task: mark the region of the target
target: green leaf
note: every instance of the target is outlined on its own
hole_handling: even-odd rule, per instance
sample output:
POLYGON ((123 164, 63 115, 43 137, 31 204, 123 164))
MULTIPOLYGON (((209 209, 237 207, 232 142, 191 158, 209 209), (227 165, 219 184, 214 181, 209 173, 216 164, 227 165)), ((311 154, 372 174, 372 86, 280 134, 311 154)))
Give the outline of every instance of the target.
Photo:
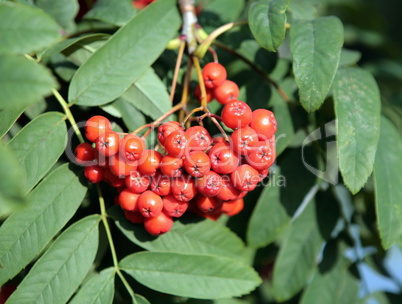
MULTIPOLYGON (((278 90, 273 90, 271 99, 269 104, 273 107, 273 111, 278 122, 278 128, 276 134, 276 153, 278 157, 290 143, 293 139, 295 134, 294 129, 293 123, 288 104, 283 98, 277 91, 278 90)), ((288 78, 280 82, 279 84, 284 91, 289 95, 293 90, 295 86, 294 79, 288 78)))
POLYGON ((375 80, 371 74, 360 68, 346 68, 340 69, 334 82, 333 92, 335 104, 335 112, 337 120, 336 128, 339 163, 339 167, 345 184, 353 194, 357 193, 364 185, 372 171, 380 133, 380 121, 381 101, 378 87, 375 80))
MULTIPOLYGON (((274 241, 288 224, 291 218, 287 213, 285 207, 281 204, 280 197, 280 188, 278 184, 274 183, 268 183, 262 192, 253 211, 248 224, 247 239, 249 246, 255 248, 264 247, 274 241)), ((275 182, 280 174, 279 169, 276 171, 270 171, 270 179, 275 182)))
POLYGON ((93 8, 85 15, 84 19, 95 19, 118 26, 122 26, 126 23, 135 15, 136 11, 133 6, 131 0, 109 1, 111 0, 98 0, 95 4, 93 8))
POLYGON ((79 304, 83 303, 90 304, 110 304, 113 302, 114 292, 114 288, 115 268, 108 268, 93 277, 81 287, 79 291, 69 303, 72 304, 79 304))
POLYGON ((311 201, 300 216, 290 225, 280 249, 274 265, 273 280, 273 294, 278 301, 284 301, 289 299, 302 289, 307 282, 309 278, 316 266, 317 258, 323 244, 323 240, 320 234, 315 212, 315 202, 311 201))
POLYGON ((293 70, 295 75, 295 79, 299 89, 300 100, 305 110, 309 112, 317 110, 325 100, 326 96, 330 89, 338 67, 343 40, 343 26, 340 20, 336 17, 322 17, 312 20, 298 20, 293 23, 290 30, 291 50, 293 57, 293 70))
POLYGON ((381 121, 381 129, 380 138, 374 164, 375 195, 376 209, 378 222, 378 226, 383 247, 387 249, 397 241, 400 241, 402 236, 402 223, 401 219, 402 213, 402 174, 401 176, 402 164, 401 160, 402 152, 402 139, 395 127, 389 120, 382 116, 381 121))
POLYGON ((140 111, 154 119, 156 119, 171 109, 171 105, 168 93, 164 84, 152 69, 148 69, 121 97, 122 100, 131 104, 135 106, 140 111))
POLYGON ((12 113, 17 112, 35 102, 40 101, 44 97, 51 94, 52 90, 58 87, 57 83, 49 70, 42 65, 29 60, 23 57, 14 55, 0 55, 0 111, 12 111, 12 113))
POLYGON ((63 114, 56 112, 48 112, 37 117, 24 127, 8 144, 18 160, 21 167, 24 173, 25 179, 21 181, 26 192, 33 188, 36 184, 48 171, 56 162, 65 149, 67 140, 67 130, 63 114))
POLYGON ((186 297, 205 299, 213 299, 239 296, 248 293, 257 287, 261 282, 261 280, 253 268, 235 260, 223 257, 192 254, 171 253, 163 252, 140 252, 129 256, 123 259, 119 265, 126 272, 135 278, 138 282, 152 289, 165 293, 186 297))
POLYGON ((211 255, 228 257, 236 259, 243 258, 245 254, 243 242, 232 232, 226 227, 216 222, 209 220, 204 220, 197 223, 182 223, 179 221, 175 221, 173 226, 169 233, 156 237, 150 236, 141 225, 132 224, 124 218, 119 207, 110 210, 110 214, 114 219, 117 226, 129 240, 141 247, 150 251, 161 251, 181 253, 211 255))
POLYGON ((207 2, 205 6, 203 7, 199 18, 200 18, 201 24, 204 24, 204 19, 207 23, 212 20, 216 24, 221 24, 229 22, 232 22, 238 18, 241 13, 243 9, 245 4, 245 0, 214 0, 207 2))
POLYGON ((106 44, 94 53, 78 70, 71 81, 69 89, 69 102, 76 103, 82 105, 100 105, 111 101, 121 96, 130 86, 135 81, 144 73, 163 51, 167 43, 175 34, 180 24, 180 18, 176 6, 175 0, 164 0, 162 1, 157 1, 137 15, 111 37, 106 44))
POLYGON ((7 2, 0 2, 0 53, 17 53, 22 54, 37 51, 52 44, 60 38, 59 27, 57 23, 48 15, 38 8, 32 6, 22 5, 17 3, 7 2))
POLYGON ((19 285, 17 290, 12 294, 8 301, 9 304, 18 303, 18 304, 29 303, 66 303, 82 281, 92 265, 98 248, 98 224, 100 220, 100 215, 91 215, 75 223, 60 235, 39 260, 37 261, 28 274, 19 285))
POLYGON ((69 169, 67 165, 63 165, 54 171, 45 179, 31 192, 27 198, 29 202, 26 208, 14 213, 4 222, 0 228, 0 241, 1 245, 0 250, 0 285, 12 278, 36 256, 41 252, 46 245, 74 214, 79 206, 85 195, 86 191, 86 187, 81 184, 76 174, 69 169))
POLYGON ((24 192, 21 182, 23 175, 21 169, 15 156, 9 148, 8 146, 3 145, 0 140, 0 172, 2 172, 2 176, 0 180, 0 218, 9 215, 13 211, 24 206, 25 201, 24 192))
POLYGON ((53 45, 46 49, 42 52, 37 55, 41 57, 45 60, 58 53, 65 52, 67 56, 81 48, 85 47, 92 42, 108 40, 107 39, 111 36, 103 33, 99 33, 97 34, 92 34, 84 36, 66 39, 59 42, 53 45))
POLYGON ((64 28, 68 32, 72 32, 75 28, 74 19, 79 9, 79 5, 77 0, 36 0, 34 4, 42 9, 56 20, 60 26, 64 28))
POLYGON ((357 64, 358 62, 361 58, 361 53, 358 51, 346 49, 343 48, 341 52, 340 62, 339 65, 341 66, 345 66, 357 64))
POLYGON ((2 138, 8 131, 17 120, 24 111, 26 107, 25 105, 18 105, 15 107, 10 109, 4 110, 0 110, 0 120, 1 122, 0 127, 0 138, 2 138))
POLYGON ((269 51, 275 52, 284 40, 286 31, 286 22, 287 20, 286 11, 288 4, 288 0, 261 0, 263 1, 258 1, 251 4, 248 14, 249 24, 252 34, 261 46, 269 51))
POLYGON ((133 105, 122 98, 119 98, 112 103, 111 103, 102 107, 102 109, 111 115, 122 119, 129 131, 133 131, 145 124, 146 124, 146 120, 144 115, 133 105))
POLYGON ((341 251, 337 257, 332 256, 331 261, 324 261, 331 266, 321 267, 316 271, 312 280, 303 293, 300 304, 320 304, 324 303, 328 304, 349 303, 357 303, 359 296, 359 286, 357 280, 350 275, 347 270, 349 262, 341 255, 345 253, 341 251))

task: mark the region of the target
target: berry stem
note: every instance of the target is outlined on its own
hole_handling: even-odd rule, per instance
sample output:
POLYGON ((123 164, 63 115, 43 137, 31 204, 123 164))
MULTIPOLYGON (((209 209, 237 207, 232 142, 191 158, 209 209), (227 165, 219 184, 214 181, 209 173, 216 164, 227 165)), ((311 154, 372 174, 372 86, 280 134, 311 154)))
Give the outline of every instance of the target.
POLYGON ((179 0, 178 2, 182 16, 183 22, 182 30, 182 34, 185 38, 189 54, 191 54, 196 50, 197 46, 197 41, 195 37, 195 30, 198 20, 195 13, 194 0, 179 0))
POLYGON ((238 25, 242 25, 247 24, 247 20, 240 20, 242 21, 232 22, 228 23, 216 29, 198 46, 193 55, 199 58, 203 58, 205 55, 208 49, 215 39, 220 35, 238 25))
POLYGON ((201 107, 198 107, 192 110, 184 119, 184 120, 180 123, 184 126, 187 121, 193 114, 200 111, 204 111, 204 107, 200 106, 201 107))
POLYGON ((135 294, 131 287, 125 278, 120 269, 118 265, 118 261, 116 252, 111 232, 107 217, 108 217, 105 206, 105 204, 102 192, 100 187, 99 184, 96 184, 98 195, 102 222, 105 228, 106 233, 111 252, 114 268, 117 274, 130 295, 133 303, 137 304, 137 302, 135 298, 135 294))
POLYGON ((172 84, 170 95, 170 101, 173 102, 175 91, 176 89, 178 76, 185 48, 186 43, 182 40, 181 40, 176 63, 175 68, 172 84))
POLYGON ((201 106, 205 112, 209 112, 207 108, 207 100, 205 84, 203 79, 202 72, 200 65, 199 60, 197 57, 193 56, 193 62, 196 69, 198 79, 201 93, 201 106))
POLYGON ((57 90, 53 89, 52 92, 55 97, 58 101, 59 103, 62 107, 69 121, 73 128, 76 135, 81 143, 84 143, 85 141, 81 133, 73 116, 67 103, 61 95, 57 90))
POLYGON ((180 104, 182 104, 182 109, 179 114, 179 122, 182 122, 184 118, 185 113, 187 109, 188 94, 190 86, 191 76, 192 71, 193 67, 193 64, 191 60, 188 60, 187 65, 186 71, 183 83, 182 97, 181 98, 180 104))
POLYGON ((226 141, 229 141, 229 138, 224 130, 220 124, 215 117, 211 116, 213 117, 210 117, 210 118, 217 127, 221 133, 224 137, 226 141))

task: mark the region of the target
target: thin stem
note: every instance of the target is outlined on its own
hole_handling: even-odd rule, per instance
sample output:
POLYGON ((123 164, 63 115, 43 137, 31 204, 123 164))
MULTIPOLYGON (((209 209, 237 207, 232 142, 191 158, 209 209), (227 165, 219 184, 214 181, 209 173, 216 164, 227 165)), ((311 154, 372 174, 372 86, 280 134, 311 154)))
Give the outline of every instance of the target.
POLYGON ((67 103, 57 90, 53 89, 52 92, 62 107, 66 115, 76 134, 78 138, 81 143, 85 142, 85 141, 81 133, 73 116, 67 103))
POLYGON ((111 232, 107 217, 108 216, 106 211, 104 197, 103 199, 103 194, 99 185, 100 184, 96 184, 98 195, 101 214, 101 218, 103 225, 104 225, 107 237, 111 252, 114 268, 117 274, 120 278, 122 280, 123 284, 129 293, 132 298, 133 302, 133 303, 137 303, 134 292, 122 273, 118 265, 118 261, 116 252, 111 232))
POLYGON ((180 103, 182 105, 182 109, 179 114, 179 122, 182 122, 184 118, 185 112, 187 109, 187 104, 189 91, 190 87, 191 75, 193 67, 193 64, 191 60, 188 60, 187 65, 186 71, 184 79, 183 86, 182 95, 180 103))
POLYGON ((204 107, 200 106, 202 107, 198 107, 192 110, 185 118, 185 119, 180 123, 184 126, 187 121, 193 114, 200 111, 204 111, 204 107))
POLYGON ((196 56, 200 58, 203 58, 208 49, 215 39, 220 35, 238 25, 248 24, 246 20, 241 20, 243 21, 231 22, 226 24, 214 30, 197 48, 194 53, 194 56, 196 56))
POLYGON ((175 91, 177 84, 177 80, 184 52, 185 48, 185 42, 183 41, 181 41, 177 59, 175 67, 174 75, 173 77, 171 90, 170 95, 170 101, 173 102, 175 91))
POLYGON ((290 98, 288 96, 279 85, 279 84, 272 79, 259 67, 247 58, 241 54, 234 50, 228 47, 224 44, 220 42, 215 40, 214 43, 215 45, 224 50, 237 57, 248 65, 254 70, 268 83, 274 87, 281 96, 286 102, 290 102, 290 98))
POLYGON ((224 137, 226 141, 229 141, 229 137, 228 136, 220 124, 215 117, 212 117, 210 118, 217 127, 221 133, 224 137))
POLYGON ((198 21, 195 13, 194 0, 179 0, 178 2, 182 16, 183 21, 182 26, 182 33, 183 37, 185 37, 189 54, 192 54, 197 47, 197 41, 195 37, 195 29, 198 21))
POLYGON ((201 93, 201 106, 202 106, 204 111, 207 112, 207 98, 205 84, 203 79, 201 67, 199 61, 197 57, 193 56, 193 62, 196 69, 198 79, 201 93))

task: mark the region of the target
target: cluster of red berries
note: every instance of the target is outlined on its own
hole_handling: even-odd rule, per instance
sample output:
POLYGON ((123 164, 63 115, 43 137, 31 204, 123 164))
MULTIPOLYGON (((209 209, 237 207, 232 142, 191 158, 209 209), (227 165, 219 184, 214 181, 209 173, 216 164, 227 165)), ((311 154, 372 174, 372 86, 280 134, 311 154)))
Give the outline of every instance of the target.
MULTIPOLYGON (((164 122, 158 129, 158 139, 163 154, 155 150, 147 149, 143 138, 131 133, 121 138, 119 134, 113 131, 109 120, 102 116, 94 116, 87 121, 85 127, 86 138, 94 144, 84 143, 78 145, 75 152, 76 162, 85 166, 84 173, 88 180, 94 183, 105 181, 119 190, 117 201, 123 210, 127 219, 134 223, 143 223, 146 230, 154 236, 167 232, 172 227, 173 219, 181 216, 188 211, 216 220, 221 214, 234 215, 243 209, 244 204, 243 197, 268 175, 269 168, 275 161, 275 134, 277 127, 274 115, 270 110, 258 109, 253 112, 247 104, 234 98, 230 98, 222 109, 221 120, 228 127, 234 130, 229 137, 221 135, 213 138, 203 126, 193 126, 186 129, 176 121, 164 122)), ((226 71, 221 65, 214 63, 215 67, 222 67, 225 72, 223 77, 208 65, 203 69, 203 76, 206 86, 212 90, 221 87, 226 80, 226 71), (205 73, 206 68, 211 73, 205 73)))

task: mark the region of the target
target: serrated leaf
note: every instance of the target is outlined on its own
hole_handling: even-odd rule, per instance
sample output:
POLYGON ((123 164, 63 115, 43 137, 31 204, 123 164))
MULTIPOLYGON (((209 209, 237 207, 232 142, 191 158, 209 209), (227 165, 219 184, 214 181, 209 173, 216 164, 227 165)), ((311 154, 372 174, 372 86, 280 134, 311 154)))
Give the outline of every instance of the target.
POLYGON ((113 208, 109 213, 114 219, 117 226, 129 240, 141 247, 150 251, 159 251, 196 254, 223 256, 238 259, 244 258, 244 244, 237 236, 226 227, 220 224, 210 220, 206 220, 196 223, 190 223, 184 224, 179 221, 175 221, 173 226, 169 233, 156 237, 150 236, 141 225, 135 225, 126 220, 122 214, 120 208, 113 208))
POLYGON ((365 184, 372 171, 380 133, 380 119, 381 103, 379 90, 376 81, 370 73, 360 68, 346 68, 339 71, 334 82, 333 93, 335 105, 337 143, 339 163, 339 167, 345 184, 353 194, 357 193, 365 184))
POLYGON ((60 26, 64 28, 68 32, 72 32, 75 28, 74 19, 79 9, 79 5, 77 0, 36 0, 35 5, 41 8, 56 20, 60 26))
POLYGON ((246 294, 255 289, 261 282, 261 280, 256 272, 251 267, 232 259, 228 259, 224 257, 161 252, 140 252, 129 256, 123 259, 119 264, 122 269, 133 277, 142 284, 157 291, 180 296, 203 299, 211 299, 233 297, 246 294))
POLYGON ((124 0, 116 1, 112 2, 108 0, 98 0, 88 13, 83 17, 86 19, 95 19, 118 26, 122 26, 126 23, 135 15, 136 11, 133 6, 131 0, 124 0))
POLYGON ((25 204, 24 190, 20 182, 23 176, 17 160, 11 150, 0 141, 0 172, 2 172, 2 176, 0 179, 0 218, 9 215, 13 211, 24 206, 25 204))
POLYGON ((155 73, 152 69, 148 69, 121 97, 122 100, 131 104, 136 107, 140 111, 154 119, 158 118, 165 113, 171 108, 171 103, 165 86, 158 76, 155 73))
POLYGON ((402 167, 402 139, 395 127, 388 119, 382 116, 381 121, 381 129, 380 138, 374 164, 375 196, 376 210, 378 222, 378 227, 383 247, 387 249, 397 241, 400 241, 402 237, 402 223, 401 219, 402 215, 402 177, 401 173, 402 167))
POLYGON ((82 219, 71 226, 61 234, 38 261, 34 265, 30 271, 20 284, 17 289, 8 300, 8 304, 19 303, 17 304, 30 303, 65 303, 71 296, 84 278, 91 267, 97 251, 98 245, 98 224, 100 220, 100 215, 93 215, 82 219))
POLYGON ((33 120, 22 129, 8 144, 18 160, 19 164, 23 171, 25 178, 21 182, 26 193, 36 185, 36 184, 48 171, 56 162, 65 149, 67 138, 67 130, 63 114, 56 112, 48 112, 39 116, 33 120))
POLYGON ((83 303, 88 304, 111 304, 113 301, 114 293, 114 289, 115 269, 111 268, 107 268, 98 274, 93 277, 80 288, 78 292, 74 297, 69 303, 72 304, 79 304, 83 303))
POLYGON ((251 4, 248 14, 249 26, 254 37, 261 46, 269 51, 274 52, 281 44, 285 38, 287 17, 286 15, 286 11, 288 4, 288 0, 263 0, 251 4))
MULTIPOLYGON (((281 204, 280 197, 280 186, 274 183, 266 185, 260 196, 249 220, 247 232, 247 239, 249 246, 256 248, 263 247, 273 242, 288 224, 291 218, 287 213, 285 207, 281 204)), ((275 181, 280 175, 279 168, 278 170, 270 173, 270 179, 275 181)))
POLYGON ((14 213, 4 222, 0 228, 0 242, 2 245, 0 248, 0 286, 14 276, 31 261, 34 257, 38 255, 52 238, 67 222, 74 214, 84 197, 87 189, 79 181, 77 175, 69 169, 67 165, 63 165, 54 171, 45 179, 31 192, 27 198, 29 204, 23 209, 14 213))
POLYGON ((61 37, 58 24, 48 15, 38 8, 17 3, 7 2, 0 2, 0 41, 2 42, 0 45, 0 53, 15 53, 22 54, 37 51, 51 44, 56 41, 61 37))
POLYGON ((167 43, 175 34, 180 24, 180 20, 174 0, 165 0, 161 1, 157 1, 137 15, 121 28, 108 40, 106 44, 94 53, 78 70, 71 81, 69 89, 69 102, 83 105, 100 105, 111 101, 121 96, 130 86, 135 81, 144 73, 163 51, 167 43))
POLYGON ((315 202, 311 201, 300 216, 291 224, 282 243, 274 265, 273 278, 273 294, 278 301, 284 301, 289 299, 302 289, 313 272, 316 266, 317 258, 323 244, 323 240, 319 230, 315 212, 315 202))
POLYGON ((41 100, 52 92, 52 89, 59 87, 49 70, 40 64, 33 62, 21 56, 11 55, 5 55, 0 55, 0 111, 8 111, 17 112, 33 103, 41 100))
POLYGON ((293 58, 293 71, 295 75, 295 79, 299 89, 300 102, 306 111, 311 112, 317 110, 324 101, 330 89, 338 67, 343 40, 343 26, 340 20, 336 17, 331 16, 329 17, 322 17, 312 20, 298 20, 293 23, 290 30, 290 45, 293 58))

